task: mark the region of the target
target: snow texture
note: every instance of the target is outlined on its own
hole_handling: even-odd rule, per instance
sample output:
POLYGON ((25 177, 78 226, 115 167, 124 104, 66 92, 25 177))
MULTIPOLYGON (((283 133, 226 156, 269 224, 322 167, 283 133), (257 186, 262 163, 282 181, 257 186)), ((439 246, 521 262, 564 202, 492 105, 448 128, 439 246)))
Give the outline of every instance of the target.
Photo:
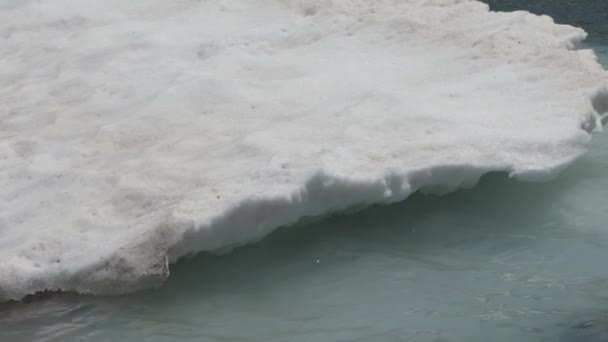
POLYGON ((600 130, 608 109, 607 75, 591 50, 575 50, 575 44, 586 37, 584 30, 554 23, 551 18, 522 12, 494 13, 484 4, 470 0, 220 0, 216 1, 170 0, 125 1, 121 0, 3 0, 0 7, 0 301, 21 298, 27 294, 46 289, 98 294, 115 294, 156 286, 169 276, 169 264, 200 251, 220 252, 258 240, 279 227, 292 224, 304 217, 313 217, 350 208, 401 201, 417 190, 440 193, 474 185, 482 174, 502 170, 520 179, 539 180, 550 178, 584 152, 593 130, 600 130))

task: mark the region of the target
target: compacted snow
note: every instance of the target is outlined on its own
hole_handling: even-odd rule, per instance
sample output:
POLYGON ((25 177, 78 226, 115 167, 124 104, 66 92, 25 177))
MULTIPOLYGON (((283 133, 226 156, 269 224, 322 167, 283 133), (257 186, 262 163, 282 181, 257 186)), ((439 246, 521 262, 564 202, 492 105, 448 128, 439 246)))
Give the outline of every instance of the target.
POLYGON ((524 12, 493 13, 484 4, 470 0, 350 0, 94 1, 43 0, 37 1, 4 1, 0 6, 0 233, 0 300, 18 299, 27 294, 47 289, 103 294, 122 293, 160 284, 169 274, 169 264, 184 256, 203 251, 219 252, 260 239, 278 227, 308 217, 371 204, 401 201, 416 190, 441 193, 473 185, 485 172, 504 171, 525 180, 547 179, 585 152, 592 131, 599 129, 608 106, 607 76, 590 50, 575 50, 575 44, 586 37, 584 31, 524 12))

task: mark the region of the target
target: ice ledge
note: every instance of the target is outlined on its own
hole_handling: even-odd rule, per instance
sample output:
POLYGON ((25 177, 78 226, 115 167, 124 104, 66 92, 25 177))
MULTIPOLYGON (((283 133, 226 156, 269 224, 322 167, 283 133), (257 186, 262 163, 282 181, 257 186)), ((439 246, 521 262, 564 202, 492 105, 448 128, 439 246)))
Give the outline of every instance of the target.
MULTIPOLYGON (((0 288, 0 301, 19 300, 31 294, 52 291, 100 295, 117 295, 160 286, 170 276, 170 264, 176 262, 181 258, 203 252, 222 253, 233 248, 258 241, 280 227, 292 225, 304 218, 319 217, 349 210, 360 210, 376 204, 388 204, 402 201, 417 191, 429 194, 442 194, 475 186, 483 175, 493 172, 506 172, 516 179, 537 181, 550 179, 575 159, 542 170, 534 169, 520 169, 504 166, 441 165, 403 173, 388 171, 385 177, 374 179, 353 179, 328 174, 322 171, 315 174, 296 192, 283 196, 249 199, 236 204, 221 215, 206 222, 196 222, 192 219, 170 214, 153 213, 141 219, 138 224, 154 226, 152 230, 143 230, 144 234, 129 237, 121 247, 113 251, 96 263, 68 274, 61 272, 52 274, 41 273, 39 277, 30 277, 28 282, 14 281, 11 286, 0 288)), ((4 274, 14 273, 15 279, 19 279, 16 271, 0 270, 4 274)))
MULTIPOLYGON (((2 208, 12 219, 10 227, 0 216, 0 232, 8 232, 0 250, 0 302, 47 289, 97 294, 119 294, 160 285, 169 275, 169 264, 197 252, 220 252, 261 239, 279 227, 292 224, 305 217, 317 217, 353 208, 401 201, 416 191, 443 193, 474 185, 483 174, 501 170, 520 180, 548 180, 582 154, 590 133, 608 121, 608 91, 604 87, 590 96, 606 76, 591 51, 568 51, 585 36, 584 31, 525 13, 487 13, 487 7, 472 1, 405 1, 381 1, 371 6, 359 1, 323 1, 319 9, 304 8, 302 17, 271 2, 231 2, 235 11, 217 10, 217 1, 190 8, 159 2, 135 5, 117 19, 115 4, 90 1, 63 7, 52 1, 18 5, 15 12, 0 12, 4 22, 0 30, 12 32, 6 65, 18 72, 11 76, 5 106, 11 111, 0 149, 0 166, 5 195, 2 208), (229 190, 250 184, 254 187, 235 198, 223 207, 209 201, 207 184, 219 184, 236 161, 242 169, 268 170, 263 179, 246 172, 230 173, 229 190), (290 156, 304 150, 306 161, 283 174, 265 166, 278 154, 290 156), (180 188, 169 195, 194 203, 194 211, 181 211, 153 196, 180 188), (287 187, 273 194, 263 192, 279 175, 287 187), (378 173, 356 176, 359 167, 377 168, 378 173), (24 75, 32 69, 40 80, 33 84, 24 75), (253 33, 248 27, 262 22, 270 24, 253 33), (124 28, 135 22, 134 35, 124 35, 124 28), (181 25, 192 22, 221 28, 216 32, 203 25, 181 25), (422 161, 431 166, 411 170, 422 161), (325 167, 333 162, 342 173, 325 167), (260 113, 272 114, 260 122, 260 113)), ((310 2, 294 0, 282 3, 298 5, 310 2)))

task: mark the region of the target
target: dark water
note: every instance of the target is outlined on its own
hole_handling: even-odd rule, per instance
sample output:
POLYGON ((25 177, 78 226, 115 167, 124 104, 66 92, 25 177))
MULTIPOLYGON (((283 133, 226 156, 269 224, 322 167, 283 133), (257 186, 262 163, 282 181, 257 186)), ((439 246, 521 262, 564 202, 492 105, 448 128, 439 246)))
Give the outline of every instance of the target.
MULTIPOLYGON (((417 195, 400 204, 370 209, 354 215, 337 217, 318 223, 281 230, 259 243, 222 256, 202 256, 180 262, 173 267, 171 279, 161 289, 113 298, 63 295, 32 303, 0 305, 0 341, 387 341, 589 341, 608 341, 608 203, 608 136, 598 134, 589 153, 555 181, 541 184, 515 182, 500 174, 486 176, 476 188, 441 197, 417 195)), ((591 34, 586 46, 593 47, 604 61, 608 61, 608 1, 546 0, 488 1, 496 11, 523 9, 554 16, 558 22, 582 26, 591 34)))

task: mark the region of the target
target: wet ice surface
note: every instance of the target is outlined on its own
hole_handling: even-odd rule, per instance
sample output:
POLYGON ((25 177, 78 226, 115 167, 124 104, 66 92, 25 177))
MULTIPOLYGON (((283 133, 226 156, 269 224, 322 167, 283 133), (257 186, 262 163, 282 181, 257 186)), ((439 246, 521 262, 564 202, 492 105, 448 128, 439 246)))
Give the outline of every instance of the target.
MULTIPOLYGON (((516 182, 498 173, 485 177, 478 187, 441 197, 417 195, 400 204, 370 209, 357 214, 341 216, 303 226, 282 229, 258 244, 239 249, 228 255, 218 256, 204 255, 176 264, 167 283, 159 290, 112 298, 63 295, 39 303, 0 305, 0 341, 63 341, 80 339, 90 341, 169 341, 176 340, 221 341, 569 341, 595 342, 608 340, 608 270, 605 266, 608 250, 606 190, 608 186, 608 137, 604 134, 595 136, 589 153, 554 181, 540 184, 516 182)), ((598 52, 605 51, 596 37, 592 31, 591 43, 598 52)), ((579 1, 584 6, 593 1, 579 1)))

